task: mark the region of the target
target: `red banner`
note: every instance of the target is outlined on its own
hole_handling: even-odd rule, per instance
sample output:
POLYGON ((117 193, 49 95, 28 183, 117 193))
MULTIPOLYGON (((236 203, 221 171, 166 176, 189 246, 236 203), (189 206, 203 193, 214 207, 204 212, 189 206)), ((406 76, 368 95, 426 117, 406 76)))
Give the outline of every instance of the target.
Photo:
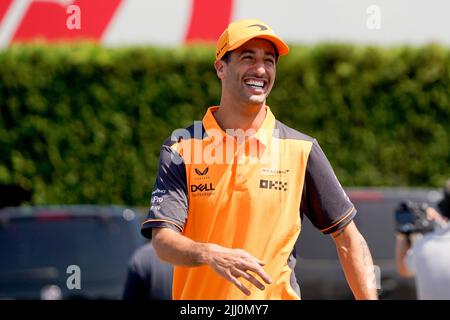
POLYGON ((9 7, 13 0, 4 0, 0 1, 0 23, 2 23, 3 18, 5 15, 9 7))
POLYGON ((44 38, 49 41, 57 41, 67 39, 73 40, 76 39, 85 39, 100 40, 102 35, 106 29, 114 14, 123 0, 80 0, 72 1, 72 5, 76 5, 80 8, 81 24, 81 29, 68 29, 66 22, 70 15, 67 11, 68 6, 61 3, 63 2, 51 2, 47 1, 33 1, 29 7, 22 21, 13 37, 13 42, 22 41, 26 41, 37 38, 44 38))
POLYGON ((203 41, 210 41, 215 42, 229 23, 231 18, 233 7, 233 0, 223 0, 219 1, 203 0, 193 0, 191 17, 190 22, 185 40, 186 42, 203 41))

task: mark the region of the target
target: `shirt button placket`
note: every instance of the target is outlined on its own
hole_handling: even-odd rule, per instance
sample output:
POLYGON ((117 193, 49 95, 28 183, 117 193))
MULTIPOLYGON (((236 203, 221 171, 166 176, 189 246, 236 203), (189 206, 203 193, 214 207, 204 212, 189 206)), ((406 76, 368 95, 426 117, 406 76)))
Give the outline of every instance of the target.
POLYGON ((235 190, 241 190, 245 189, 246 173, 246 167, 248 160, 248 159, 245 153, 245 144, 247 143, 243 143, 242 145, 238 147, 238 150, 242 150, 236 153, 235 160, 235 190))

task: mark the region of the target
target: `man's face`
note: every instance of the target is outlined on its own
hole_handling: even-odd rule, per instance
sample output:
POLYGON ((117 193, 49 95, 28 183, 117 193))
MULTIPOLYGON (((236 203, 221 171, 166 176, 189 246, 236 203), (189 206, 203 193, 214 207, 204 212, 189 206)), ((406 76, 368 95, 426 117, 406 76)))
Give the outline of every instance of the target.
POLYGON ((262 39, 252 39, 247 42, 231 53, 228 62, 219 61, 215 63, 218 75, 222 80, 222 94, 228 98, 233 99, 230 101, 242 102, 245 104, 260 104, 264 103, 272 88, 274 83, 276 72, 276 63, 275 50, 273 45, 270 41, 262 39))

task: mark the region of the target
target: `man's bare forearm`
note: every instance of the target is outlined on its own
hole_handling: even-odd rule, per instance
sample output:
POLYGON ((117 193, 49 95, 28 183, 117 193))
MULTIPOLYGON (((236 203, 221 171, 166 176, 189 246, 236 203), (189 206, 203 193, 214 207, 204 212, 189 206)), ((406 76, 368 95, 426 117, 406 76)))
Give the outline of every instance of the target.
POLYGON ((396 261, 397 269, 399 273, 402 277, 410 277, 414 274, 410 272, 406 264, 406 257, 407 253, 411 246, 410 242, 408 240, 408 236, 407 236, 403 234, 397 234, 396 237, 396 261))
POLYGON ((348 283, 356 299, 377 299, 378 297, 376 285, 376 277, 372 258, 369 249, 365 240, 356 228, 356 227, 352 221, 345 229, 332 234, 336 244, 338 255, 348 283))
POLYGON ((188 266, 193 267, 202 265, 206 263, 206 257, 208 250, 208 245, 204 243, 198 243, 172 230, 165 228, 156 228, 152 230, 152 243, 160 259, 175 265, 188 266))

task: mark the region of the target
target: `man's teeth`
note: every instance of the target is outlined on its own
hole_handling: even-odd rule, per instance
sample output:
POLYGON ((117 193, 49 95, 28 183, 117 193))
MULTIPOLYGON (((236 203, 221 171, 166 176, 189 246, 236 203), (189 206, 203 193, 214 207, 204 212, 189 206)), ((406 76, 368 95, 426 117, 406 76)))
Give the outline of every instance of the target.
POLYGON ((264 86, 264 81, 251 80, 247 80, 246 83, 248 85, 255 88, 263 88, 264 86))

